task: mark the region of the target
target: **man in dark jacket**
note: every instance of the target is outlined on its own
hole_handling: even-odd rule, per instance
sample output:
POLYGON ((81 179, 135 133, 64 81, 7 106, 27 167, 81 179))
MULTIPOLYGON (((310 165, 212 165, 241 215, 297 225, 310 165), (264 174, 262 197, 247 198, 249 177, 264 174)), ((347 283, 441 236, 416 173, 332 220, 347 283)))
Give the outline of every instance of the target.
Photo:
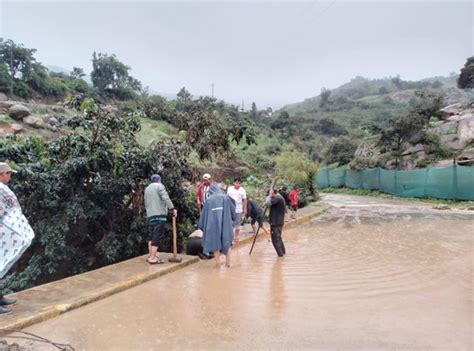
POLYGON ((270 195, 267 197, 266 202, 267 207, 270 207, 269 221, 271 229, 271 237, 273 245, 276 251, 278 256, 281 257, 286 254, 284 243, 282 239, 282 232, 286 210, 286 204, 284 198, 274 189, 270 189, 270 195))

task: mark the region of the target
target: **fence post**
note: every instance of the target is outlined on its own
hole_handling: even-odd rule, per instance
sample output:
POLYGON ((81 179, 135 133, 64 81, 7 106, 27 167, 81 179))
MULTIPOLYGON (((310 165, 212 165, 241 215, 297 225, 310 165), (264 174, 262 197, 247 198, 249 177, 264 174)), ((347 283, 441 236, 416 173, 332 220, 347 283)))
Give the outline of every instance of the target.
POLYGON ((423 197, 427 197, 427 190, 426 192, 427 183, 429 176, 429 172, 430 168, 428 166, 426 169, 424 182, 423 193, 423 197))
POLYGON ((454 192, 453 194, 455 199, 458 199, 458 190, 457 173, 457 167, 456 163, 453 167, 453 187, 454 192))
POLYGON ((397 177, 398 171, 396 168, 394 178, 395 178, 394 181, 394 194, 401 196, 398 193, 398 184, 397 177))
POLYGON ((329 169, 326 169, 327 177, 327 182, 328 188, 332 187, 330 185, 329 178, 330 180, 329 175, 329 169))
POLYGON ((381 191, 381 168, 379 167, 377 167, 378 177, 378 189, 376 190, 381 191))

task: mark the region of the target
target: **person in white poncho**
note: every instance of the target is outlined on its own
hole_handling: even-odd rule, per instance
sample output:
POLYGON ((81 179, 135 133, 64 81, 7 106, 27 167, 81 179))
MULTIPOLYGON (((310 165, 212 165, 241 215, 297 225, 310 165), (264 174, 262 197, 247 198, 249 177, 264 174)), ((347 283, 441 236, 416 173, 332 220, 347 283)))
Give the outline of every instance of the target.
MULTIPOLYGON (((2 279, 8 271, 27 249, 30 245, 34 237, 34 232, 23 214, 19 203, 15 195, 7 185, 9 183, 12 173, 17 173, 6 163, 0 161, 0 279, 2 279)), ((0 314, 10 313, 11 309, 6 306, 16 303, 15 300, 4 297, 0 291, 0 314)))

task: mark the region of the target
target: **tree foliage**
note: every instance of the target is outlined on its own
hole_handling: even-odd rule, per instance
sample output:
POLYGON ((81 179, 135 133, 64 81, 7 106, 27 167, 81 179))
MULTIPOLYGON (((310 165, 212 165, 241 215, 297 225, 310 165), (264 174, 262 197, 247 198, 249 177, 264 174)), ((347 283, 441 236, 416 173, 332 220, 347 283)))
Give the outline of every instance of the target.
POLYGON ((323 108, 329 103, 329 99, 331 95, 331 90, 324 88, 322 88, 321 91, 320 98, 320 102, 319 106, 322 108, 323 108))
POLYGON ((470 56, 467 60, 464 66, 461 70, 460 75, 458 79, 458 87, 461 89, 470 89, 474 88, 474 56, 470 56))
POLYGON ((436 93, 424 91, 420 91, 416 93, 418 100, 416 104, 407 115, 401 118, 389 120, 389 128, 383 128, 379 126, 372 126, 372 130, 381 135, 378 145, 382 147, 382 150, 389 150, 399 152, 401 148, 402 143, 410 141, 415 135, 421 135, 423 129, 429 122, 432 117, 440 117, 440 111, 443 101, 443 96, 436 93))
POLYGON ((115 97, 121 100, 124 100, 132 98, 141 91, 142 87, 140 82, 136 79, 129 75, 130 67, 119 61, 115 55, 111 55, 94 52, 92 60, 93 69, 91 73, 91 79, 94 87, 102 95, 115 97))
POLYGON ((15 163, 20 171, 11 184, 21 203, 27 217, 35 230, 36 236, 32 246, 7 280, 10 287, 16 290, 81 272, 113 262, 132 257, 145 252, 147 234, 142 195, 151 173, 160 173, 182 220, 194 217, 194 206, 188 202, 182 183, 183 179, 190 179, 186 160, 190 150, 186 144, 171 140, 155 143, 152 149, 142 149, 135 140, 135 134, 140 127, 137 113, 126 114, 111 112, 89 99, 73 98, 70 105, 79 109, 80 113, 68 121, 71 131, 50 143, 36 137, 24 138, 17 136, 10 136, 0 140, 0 157, 15 163))
POLYGON ((326 147, 323 153, 323 157, 326 164, 338 163, 342 165, 348 164, 352 159, 357 148, 357 144, 355 144, 352 140, 345 136, 343 136, 331 140, 326 147))
POLYGON ((280 154, 276 159, 276 172, 290 183, 303 186, 312 189, 312 184, 314 176, 318 168, 318 164, 309 160, 307 156, 303 153, 295 151, 288 151, 280 154))
POLYGON ((50 97, 62 98, 68 92, 90 93, 90 86, 81 78, 84 74, 82 70, 75 67, 71 75, 60 73, 49 72, 48 69, 38 62, 34 56, 36 49, 25 48, 22 44, 17 44, 10 40, 3 41, 0 37, 0 91, 6 93, 11 93, 23 98, 30 98, 34 92, 50 97))
POLYGON ((337 136, 341 135, 345 135, 347 134, 347 130, 342 126, 336 123, 333 119, 325 117, 320 120, 317 125, 315 129, 321 133, 327 135, 337 136))
POLYGON ((222 154, 230 150, 232 141, 238 143, 243 139, 249 145, 255 142, 256 131, 251 121, 241 115, 236 107, 228 106, 223 102, 209 97, 200 97, 196 100, 191 99, 191 95, 183 88, 179 94, 171 113, 171 123, 175 125, 181 132, 181 134, 186 142, 198 155, 200 159, 208 159, 215 155, 222 154))

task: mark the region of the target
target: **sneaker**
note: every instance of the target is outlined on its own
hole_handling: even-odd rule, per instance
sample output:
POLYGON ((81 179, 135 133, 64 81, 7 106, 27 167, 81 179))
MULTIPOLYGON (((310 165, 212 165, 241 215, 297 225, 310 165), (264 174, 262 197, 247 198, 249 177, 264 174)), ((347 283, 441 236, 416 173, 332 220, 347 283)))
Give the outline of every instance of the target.
POLYGON ((0 306, 0 314, 7 314, 12 312, 12 310, 10 308, 2 306, 0 306))
POLYGON ((16 302, 16 300, 7 298, 5 297, 1 297, 0 300, 0 306, 15 304, 16 302))

